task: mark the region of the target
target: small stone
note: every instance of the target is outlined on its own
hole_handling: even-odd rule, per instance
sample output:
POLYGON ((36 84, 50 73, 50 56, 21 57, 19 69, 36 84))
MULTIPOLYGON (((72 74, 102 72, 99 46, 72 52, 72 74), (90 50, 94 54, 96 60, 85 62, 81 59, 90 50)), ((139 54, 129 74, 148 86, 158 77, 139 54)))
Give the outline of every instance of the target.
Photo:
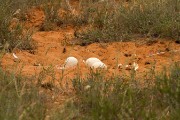
POLYGON ((169 52, 171 50, 168 48, 166 48, 165 51, 169 52))
POLYGON ((52 91, 53 89, 51 88, 55 87, 50 83, 44 83, 40 85, 42 86, 40 87, 46 88, 44 89, 48 89, 52 91))
POLYGON ((20 60, 16 58, 14 58, 13 61, 16 62, 20 62, 20 60))
POLYGON ((66 48, 64 46, 63 50, 63 53, 66 53, 66 48))
POLYGON ((176 40, 175 42, 176 44, 180 44, 180 40, 176 40))
POLYGON ((149 65, 151 63, 147 61, 146 60, 145 65, 149 65))
POLYGON ((42 65, 38 63, 34 63, 34 66, 40 66, 42 65))
POLYGON ((138 61, 142 60, 142 58, 140 57, 138 57, 137 60, 138 61))
POLYGON ((131 54, 125 53, 124 56, 127 57, 131 57, 131 54))

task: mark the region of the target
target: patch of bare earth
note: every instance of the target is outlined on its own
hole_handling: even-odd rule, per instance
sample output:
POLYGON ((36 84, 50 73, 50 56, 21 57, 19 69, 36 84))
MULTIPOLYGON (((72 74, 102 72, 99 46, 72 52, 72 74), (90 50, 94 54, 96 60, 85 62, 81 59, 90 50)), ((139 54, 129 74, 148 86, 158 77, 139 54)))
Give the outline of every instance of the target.
MULTIPOLYGON (((160 39, 147 42, 147 38, 143 38, 139 39, 134 42, 123 42, 101 43, 94 43, 87 46, 82 46, 74 44, 73 40, 74 36, 74 28, 68 27, 58 31, 42 32, 37 32, 33 35, 33 39, 37 44, 37 49, 32 53, 25 51, 16 51, 16 55, 18 56, 20 60, 19 62, 15 62, 13 57, 11 53, 6 53, 3 58, 2 62, 2 66, 7 69, 11 69, 14 64, 22 65, 22 73, 25 75, 33 75, 39 72, 43 67, 47 68, 48 67, 53 66, 56 74, 61 73, 61 70, 56 69, 55 65, 62 65, 67 57, 72 56, 76 57, 79 61, 79 71, 83 77, 89 70, 82 61, 90 57, 96 57, 103 61, 108 67, 107 74, 111 74, 115 72, 118 64, 122 64, 124 65, 131 64, 136 61, 139 65, 139 68, 136 74, 140 74, 147 71, 154 63, 157 70, 163 66, 167 66, 176 61, 180 60, 179 48, 179 44, 176 44, 173 40, 160 39)), ((77 71, 72 70, 70 69, 65 70, 66 77, 73 78, 77 71)), ((118 72, 121 73, 121 71, 119 68, 118 72)))

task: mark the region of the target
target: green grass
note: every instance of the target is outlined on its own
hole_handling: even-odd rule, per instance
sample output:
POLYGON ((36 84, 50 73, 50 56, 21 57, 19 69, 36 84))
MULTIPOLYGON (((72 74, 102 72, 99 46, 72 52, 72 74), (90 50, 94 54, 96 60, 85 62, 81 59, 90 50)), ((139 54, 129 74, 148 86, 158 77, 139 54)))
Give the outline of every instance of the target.
POLYGON ((4 72, 2 68, 0 68, 0 113, 0 119, 3 120, 26 120, 24 119, 33 120, 42 120, 45 118, 46 108, 44 103, 45 99, 39 93, 38 87, 33 84, 33 78, 27 78, 23 76, 20 74, 14 73, 4 72))
POLYGON ((62 2, 61 1, 63 0, 49 0, 51 1, 44 2, 43 6, 43 10, 45 14, 45 20, 41 28, 39 29, 42 31, 47 31, 56 30, 55 28, 62 26, 60 25, 63 24, 61 18, 60 19, 58 12, 59 14, 59 9, 63 7, 61 7, 62 2))
POLYGON ((66 9, 66 4, 61 0, 43 0, 41 1, 33 0, 30 2, 26 0, 19 0, 15 2, 13 0, 9 0, 5 1, 1 0, 0 10, 3 12, 0 16, 0 40, 1 46, 4 46, 11 51, 15 48, 26 49, 35 49, 35 45, 32 43, 31 38, 32 32, 23 33, 23 26, 22 21, 26 20, 25 13, 33 6, 41 6, 41 7, 45 14, 45 20, 43 24, 40 29, 42 31, 47 31, 56 30, 60 27, 71 25, 75 26, 77 30, 83 26, 91 26, 81 32, 75 37, 79 37, 86 45, 95 42, 102 42, 123 41, 127 41, 133 38, 138 37, 168 38, 178 40, 180 35, 179 30, 180 26, 179 7, 178 0, 168 0, 164 1, 150 0, 142 0, 130 1, 125 4, 125 2, 101 2, 87 1, 89 2, 81 1, 79 3, 78 10, 78 14, 74 14, 66 9), (13 17, 13 13, 18 9, 22 9, 20 15, 17 17, 20 21, 10 31, 9 26, 11 25, 11 21, 13 17), (65 13, 63 17, 59 15, 59 9, 64 9, 65 13))
POLYGON ((16 0, 18 1, 9 0, 3 1, 5 0, 0 0, 0 8, 1 12, 0 17, 0 43, 1 49, 5 49, 7 51, 12 51, 16 48, 24 50, 31 50, 35 49, 35 43, 33 43, 31 39, 33 32, 29 32, 33 30, 30 30, 24 29, 24 25, 22 23, 23 20, 26 20, 24 15, 33 3, 32 1, 30 2, 27 0, 16 0), (19 9, 20 9, 20 13, 16 15, 13 14, 19 9), (12 27, 12 21, 16 22, 15 23, 12 27))
POLYGON ((109 3, 104 2, 99 6, 96 5, 91 3, 90 5, 83 9, 86 16, 87 18, 86 17, 87 24, 89 24, 93 26, 87 30, 83 31, 80 36, 84 41, 89 43, 96 42, 102 42, 121 41, 125 41, 130 40, 136 36, 141 37, 169 38, 179 40, 179 34, 180 36, 179 30, 180 26, 179 7, 178 0, 168 0, 164 1, 150 0, 135 0, 137 1, 132 1, 128 2, 126 6, 124 2, 116 3, 113 2, 109 3))
POLYGON ((85 119, 92 120, 110 120, 133 119, 161 119, 159 120, 169 119, 173 120, 176 119, 180 119, 180 65, 176 64, 170 68, 170 72, 165 70, 158 75, 155 75, 155 79, 153 82, 152 77, 150 80, 144 79, 145 82, 144 85, 140 84, 137 79, 124 79, 120 77, 116 77, 108 79, 103 75, 99 73, 95 73, 91 74, 88 78, 82 80, 82 79, 78 78, 73 80, 74 88, 76 92, 76 97, 72 100, 67 102, 64 108, 58 109, 56 112, 57 118, 61 117, 63 119, 76 119, 81 120, 85 119), (92 86, 88 90, 84 87, 88 85, 92 86))
POLYGON ((39 84, 35 85, 34 80, 37 76, 27 77, 23 76, 14 71, 10 72, 4 72, 2 68, 0 68, 0 111, 0 119, 11 119, 15 120, 20 119, 44 120, 46 117, 48 115, 51 120, 55 120, 64 119, 68 120, 75 119, 79 120, 83 119, 94 120, 101 120, 136 119, 158 119, 162 120, 167 119, 173 120, 176 119, 180 119, 180 64, 174 63, 168 70, 164 68, 164 70, 158 74, 153 72, 149 73, 151 77, 138 79, 132 70, 132 76, 130 77, 115 76, 110 78, 105 77, 105 74, 101 72, 91 72, 87 78, 82 79, 78 76, 72 80, 73 87, 75 94, 67 99, 63 104, 50 109, 47 114, 47 107, 44 101, 47 101, 45 93, 40 93, 39 84), (85 88, 88 84, 91 88, 85 88), (141 83, 142 79, 143 79, 144 83, 141 83))

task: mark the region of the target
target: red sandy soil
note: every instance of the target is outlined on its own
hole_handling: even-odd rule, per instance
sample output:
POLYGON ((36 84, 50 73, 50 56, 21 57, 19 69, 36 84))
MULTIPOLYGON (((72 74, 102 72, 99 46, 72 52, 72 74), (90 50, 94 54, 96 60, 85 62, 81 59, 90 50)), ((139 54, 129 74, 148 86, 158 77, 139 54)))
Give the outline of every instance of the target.
MULTIPOLYGON (((87 46, 73 45, 64 46, 63 42, 64 42, 65 37, 73 41, 74 34, 74 30, 72 27, 68 27, 57 31, 43 32, 37 32, 33 35, 33 39, 37 44, 37 48, 34 54, 27 51, 16 50, 16 54, 20 60, 19 62, 14 62, 14 57, 13 59, 12 53, 6 53, 2 60, 2 66, 7 69, 12 69, 14 65, 18 64, 18 66, 22 66, 22 73, 25 75, 33 75, 39 73, 43 67, 47 69, 48 67, 53 66, 55 74, 56 74, 58 78, 60 73, 61 75, 61 70, 56 69, 55 65, 62 65, 68 56, 72 56, 76 57, 79 61, 79 73, 84 77, 88 72, 89 70, 82 61, 90 57, 96 57, 103 61, 108 67, 107 74, 110 75, 115 72, 120 74, 123 70, 117 70, 117 65, 120 63, 124 65, 130 64, 134 62, 138 63, 139 67, 137 74, 146 73, 151 68, 154 63, 157 70, 163 66, 169 66, 174 62, 180 60, 180 56, 179 52, 174 50, 180 50, 180 45, 171 40, 162 39, 154 40, 154 42, 148 42, 150 43, 145 42, 149 38, 143 38, 136 40, 133 42, 123 42, 101 43, 94 43, 87 46), (158 51, 166 52, 157 56, 158 51), (63 53, 63 49, 67 49, 65 53, 63 53), (150 55, 155 54, 154 57, 150 55), (36 66, 39 64, 41 66, 36 66)), ((74 78, 78 70, 70 69, 65 70, 64 75, 68 78, 74 78)))

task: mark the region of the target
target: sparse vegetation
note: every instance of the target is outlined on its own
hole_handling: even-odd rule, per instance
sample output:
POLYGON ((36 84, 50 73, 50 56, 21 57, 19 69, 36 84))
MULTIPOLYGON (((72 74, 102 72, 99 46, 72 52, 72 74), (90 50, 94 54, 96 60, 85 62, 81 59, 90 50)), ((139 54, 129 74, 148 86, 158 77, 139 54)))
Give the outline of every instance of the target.
POLYGON ((0 17, 0 43, 1 49, 5 49, 7 51, 11 51, 15 48, 17 48, 25 50, 31 50, 35 49, 35 45, 32 41, 31 38, 32 32, 28 31, 30 30, 26 30, 22 27, 24 27, 23 23, 21 23, 21 20, 24 20, 25 16, 23 16, 27 9, 30 8, 31 2, 29 3, 28 1, 20 0, 16 1, 10 0, 5 0, 7 1, 0 0, 0 8, 1 12, 0 17))
MULTIPOLYGON (((94 1, 85 2, 83 1, 79 2, 79 7, 77 11, 69 11, 63 7, 67 5, 60 0, 49 0, 51 1, 44 0, 40 2, 34 1, 28 2, 19 0, 17 3, 10 0, 0 6, 4 14, 1 14, 1 44, 8 43, 10 49, 17 47, 20 41, 26 41, 26 38, 21 38, 22 34, 23 26, 18 22, 14 28, 12 33, 9 29, 10 24, 13 17, 13 13, 18 9, 25 10, 26 6, 28 8, 32 5, 41 6, 45 13, 45 20, 40 30, 45 31, 56 29, 62 25, 73 25, 78 27, 86 25, 90 26, 85 30, 81 32, 77 37, 81 38, 85 44, 89 44, 95 42, 100 42, 123 41, 127 41, 136 36, 141 37, 167 37, 179 40, 179 30, 180 26, 179 21, 179 7, 178 0, 165 0, 167 1, 147 0, 143 1, 141 0, 125 2, 124 1, 114 2, 92 2, 94 1), (61 17, 59 9, 64 9, 65 11, 61 17), (20 7, 19 4, 24 4, 20 7)), ((21 47, 24 43, 26 44, 27 42, 21 42, 21 47)))
POLYGON ((11 120, 9 119, 16 120, 22 120, 26 119, 31 120, 42 120, 45 118, 46 108, 44 103, 45 99, 42 95, 39 94, 38 86, 37 88, 33 83, 33 78, 28 78, 19 74, 15 73, 15 71, 11 73, 7 72, 4 72, 2 68, 0 68, 0 102, 1 100, 0 107, 0 119, 3 120, 11 120))
POLYGON ((88 10, 89 15, 87 19, 90 22, 87 24, 91 24, 94 26, 89 29, 81 33, 82 39, 90 43, 92 42, 96 42, 103 41, 101 42, 120 41, 126 41, 137 36, 142 37, 140 36, 147 37, 167 37, 179 40, 179 26, 180 28, 179 20, 180 20, 179 16, 178 1, 176 0, 157 1, 157 0, 138 0, 134 1, 116 3, 112 2, 108 3, 102 3, 102 5, 97 7, 93 7, 93 5, 89 6, 87 10, 88 10))
POLYGON ((170 73, 165 70, 160 74, 156 76, 155 81, 144 79, 144 85, 140 84, 138 79, 124 79, 119 76, 114 78, 109 79, 105 78, 103 74, 95 73, 91 74, 88 78, 84 79, 74 79, 73 84, 74 82, 74 88, 76 92, 77 98, 73 100, 68 102, 64 108, 62 113, 58 112, 59 117, 65 117, 61 119, 63 119, 71 117, 71 119, 94 119, 101 120, 136 119, 161 119, 159 120, 168 119, 172 119, 172 120, 180 118, 180 85, 180 66, 176 63, 171 69, 170 73), (87 85, 90 86, 87 90, 87 85))
MULTIPOLYGON (((107 120, 116 119, 170 119, 179 119, 180 105, 180 68, 179 64, 174 64, 170 69, 171 71, 165 70, 158 75, 154 75, 156 76, 154 81, 148 79, 144 79, 144 85, 140 84, 139 80, 133 77, 129 78, 124 78, 120 76, 116 76, 112 78, 107 78, 99 72, 91 72, 88 78, 82 79, 78 77, 72 80, 72 81, 76 95, 68 100, 67 100, 65 104, 50 112, 50 119, 54 120, 61 119, 98 119, 102 120, 107 119, 107 120)), ((0 98, 1 102, 0 113, 0 118, 3 119, 38 119, 45 119, 46 115, 46 109, 45 104, 46 98, 39 94, 37 86, 33 85, 32 79, 19 75, 21 74, 8 73, 0 69, 0 80, 1 78, 0 87, 0 98)))
MULTIPOLYGON (((59 79, 58 83, 60 87, 56 87, 54 83, 57 77, 53 65, 51 65, 45 69, 43 65, 42 69, 37 76, 27 77, 16 71, 7 71, 0 66, 0 119, 5 120, 42 120, 46 119, 57 120, 81 119, 96 120, 141 119, 158 119, 162 120, 167 119, 173 120, 180 119, 180 64, 176 63, 167 69, 166 68, 159 74, 155 73, 154 68, 149 74, 148 78, 136 78, 136 72, 132 71, 131 77, 115 76, 108 78, 100 72, 93 72, 86 78, 82 78, 77 75, 72 81, 72 86, 68 87, 69 83, 63 88, 64 71, 62 71, 62 75, 59 79), (70 99, 66 100, 64 104, 53 109, 47 112, 46 95, 42 95, 39 90, 43 88, 55 93, 55 90, 64 92, 65 95, 66 88, 71 88, 74 94, 70 99), (49 78, 50 82, 42 84, 42 80, 49 78), (144 81, 143 84, 139 81, 144 81)), ((5 52, 13 51, 16 48, 23 50, 32 50, 36 49, 36 45, 32 40, 33 30, 31 29, 24 28, 24 23, 26 20, 25 12, 33 6, 38 6, 44 11, 45 19, 39 30, 44 31, 48 31, 55 30, 62 25, 73 25, 77 31, 75 31, 75 36, 82 41, 83 45, 89 44, 97 42, 127 41, 137 36, 140 37, 161 38, 168 37, 180 41, 180 26, 179 5, 178 0, 129 0, 128 2, 122 1, 110 1, 99 2, 96 0, 80 1, 78 9, 74 11, 70 11, 65 8, 66 7, 62 0, 8 0, 0 0, 0 8, 1 12, 0 17, 0 63, 5 52), (20 13, 13 14, 20 9, 20 13), (62 16, 60 9, 64 12, 62 16)), ((42 65, 37 62, 38 67, 42 65)), ((46 56, 49 49, 45 53, 46 56)))
POLYGON ((62 22, 59 15, 59 10, 61 7, 61 0, 53 0, 49 1, 46 1, 48 2, 43 5, 43 9, 45 13, 45 20, 40 30, 44 31, 48 31, 53 30, 57 27, 59 27, 62 23, 62 22))

